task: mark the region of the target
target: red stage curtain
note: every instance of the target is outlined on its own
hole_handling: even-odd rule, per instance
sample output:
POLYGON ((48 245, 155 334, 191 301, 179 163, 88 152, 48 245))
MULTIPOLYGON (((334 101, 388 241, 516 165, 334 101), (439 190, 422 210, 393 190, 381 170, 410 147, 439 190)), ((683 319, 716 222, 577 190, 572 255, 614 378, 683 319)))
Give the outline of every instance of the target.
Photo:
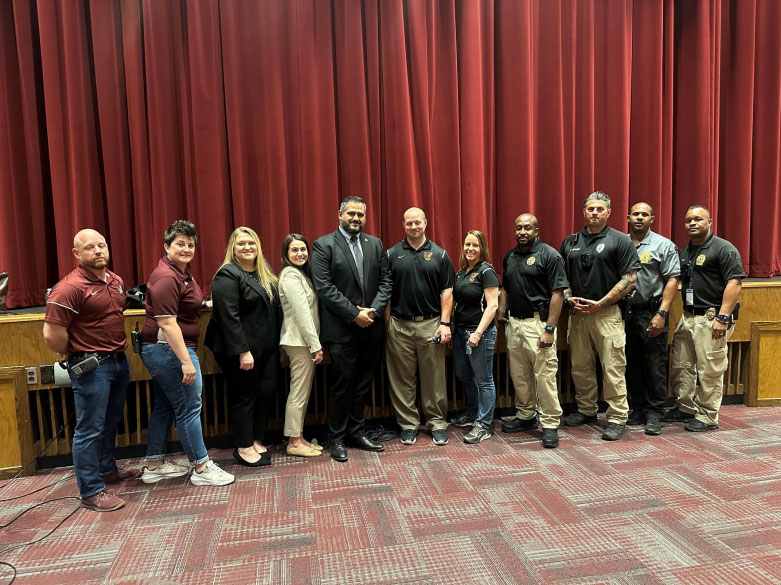
POLYGON ((223 255, 228 232, 236 225, 250 225, 261 233, 265 255, 278 269, 280 240, 292 230, 313 238, 336 228, 338 203, 346 194, 359 194, 368 201, 367 231, 382 237, 388 247, 402 237, 401 213, 412 204, 423 207, 429 218, 429 235, 457 258, 465 229, 485 230, 495 264, 513 243, 512 220, 526 210, 539 216, 542 239, 557 247, 564 236, 582 227, 582 199, 596 188, 613 196, 612 226, 624 230, 627 205, 643 199, 656 208, 656 230, 685 244, 682 216, 689 205, 702 202, 712 209, 716 232, 736 243, 752 276, 781 274, 781 4, 776 0, 453 0, 115 0, 14 0, 0 3, 0 267, 11 273, 9 306, 41 304, 45 290, 74 265, 70 250, 74 232, 92 226, 108 236, 115 270, 130 284, 144 281, 162 253, 162 232, 173 219, 190 218, 199 229, 199 250, 193 271, 206 288, 223 255))

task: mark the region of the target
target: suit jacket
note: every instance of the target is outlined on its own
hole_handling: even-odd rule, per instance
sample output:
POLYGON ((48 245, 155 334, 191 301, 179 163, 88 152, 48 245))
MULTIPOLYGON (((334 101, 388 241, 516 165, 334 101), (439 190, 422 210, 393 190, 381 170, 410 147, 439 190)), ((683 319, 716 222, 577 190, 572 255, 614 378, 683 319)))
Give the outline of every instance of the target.
POLYGON ((319 329, 319 318, 317 302, 317 297, 312 284, 302 271, 296 268, 288 266, 282 269, 279 275, 279 295, 284 317, 281 331, 280 345, 297 346, 307 347, 311 353, 322 349, 318 335, 319 329))
POLYGON ((320 310, 321 338, 326 342, 346 343, 361 333, 361 328, 353 322, 359 311, 358 306, 372 307, 377 313, 374 323, 368 328, 375 339, 381 339, 384 333, 383 312, 392 292, 392 282, 387 260, 381 240, 361 232, 360 239, 364 261, 364 286, 362 291, 357 270, 350 246, 338 229, 333 233, 322 236, 314 242, 311 261, 312 277, 318 297, 320 310))
MULTIPOLYGON (((280 322, 278 313, 280 305, 278 301, 272 304, 265 290, 260 283, 250 276, 237 264, 229 263, 219 269, 212 283, 213 313, 207 329, 204 342, 213 352, 228 355, 237 355, 249 350, 257 357, 262 354, 265 348, 267 332, 270 322, 275 328, 280 322)), ((279 338, 279 330, 275 337, 279 338)))

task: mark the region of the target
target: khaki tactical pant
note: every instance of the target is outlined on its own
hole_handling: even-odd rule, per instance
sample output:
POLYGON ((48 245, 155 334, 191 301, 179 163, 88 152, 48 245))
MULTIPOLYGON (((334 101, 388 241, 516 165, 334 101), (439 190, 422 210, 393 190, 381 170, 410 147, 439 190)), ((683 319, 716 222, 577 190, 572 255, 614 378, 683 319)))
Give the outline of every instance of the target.
POLYGON ((599 356, 602 368, 603 380, 603 398, 608 404, 606 415, 608 421, 625 425, 628 414, 627 392, 625 378, 626 359, 625 354, 625 329, 619 306, 612 305, 593 315, 576 313, 570 316, 568 334, 571 362, 571 372, 575 387, 575 397, 578 409, 583 414, 588 416, 597 415, 598 383, 596 376, 596 365, 595 352, 599 356))
POLYGON ((391 317, 386 326, 386 360, 389 379, 391 400, 399 424, 402 430, 419 428, 420 420, 416 404, 417 370, 420 369, 421 395, 421 406, 429 428, 433 430, 446 429, 447 399, 445 365, 445 345, 429 343, 436 333, 440 322, 439 317, 419 322, 405 321, 391 317))
POLYGON ((696 316, 686 313, 681 317, 674 334, 670 365, 672 386, 678 407, 681 411, 694 414, 697 419, 706 424, 718 424, 718 412, 721 404, 723 392, 723 377, 728 365, 728 356, 727 343, 735 328, 731 326, 724 337, 714 340, 711 333, 713 321, 704 316, 696 316), (696 384, 698 375, 700 381, 699 392, 696 384))
POLYGON ((539 337, 544 331, 545 323, 539 319, 539 315, 535 313, 535 317, 524 319, 510 317, 505 327, 505 331, 510 373, 515 390, 515 402, 518 418, 525 420, 531 419, 539 413, 541 427, 546 428, 558 428, 562 411, 559 401, 556 375, 558 367, 556 344, 556 331, 553 335, 553 346, 549 348, 539 348, 537 344, 539 337))

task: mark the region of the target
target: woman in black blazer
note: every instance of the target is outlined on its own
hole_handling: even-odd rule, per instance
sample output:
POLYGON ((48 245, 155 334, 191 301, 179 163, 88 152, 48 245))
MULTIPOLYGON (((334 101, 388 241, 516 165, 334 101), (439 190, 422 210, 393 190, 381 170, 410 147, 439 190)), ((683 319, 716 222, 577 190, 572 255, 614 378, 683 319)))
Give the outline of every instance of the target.
POLYGON ((263 257, 259 238, 255 231, 247 227, 237 227, 230 236, 223 265, 218 270, 212 283, 213 312, 205 337, 205 343, 212 351, 223 373, 228 389, 230 417, 236 445, 233 455, 238 463, 252 467, 271 464, 270 455, 263 443, 267 427, 269 411, 272 407, 279 366, 280 306, 277 291, 277 278, 263 257))

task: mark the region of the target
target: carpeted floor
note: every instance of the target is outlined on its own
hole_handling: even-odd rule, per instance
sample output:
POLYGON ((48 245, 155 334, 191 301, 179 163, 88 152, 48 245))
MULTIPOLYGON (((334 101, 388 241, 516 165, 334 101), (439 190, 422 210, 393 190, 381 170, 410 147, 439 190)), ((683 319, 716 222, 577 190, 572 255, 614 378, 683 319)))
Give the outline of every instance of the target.
MULTIPOLYGON (((662 437, 647 437, 640 427, 631 427, 622 441, 611 443, 600 440, 602 424, 562 430, 560 448, 544 451, 539 442, 540 432, 505 435, 499 432, 481 445, 464 445, 464 430, 450 428, 450 445, 436 448, 424 431, 412 447, 388 442, 384 454, 349 451, 350 461, 341 465, 326 456, 307 460, 288 457, 277 446, 272 467, 259 470, 236 467, 227 451, 212 452, 217 462, 238 475, 236 483, 225 488, 194 487, 183 478, 148 486, 133 480, 117 487, 129 504, 117 512, 100 514, 80 509, 43 542, 0 553, 0 558, 18 569, 17 584, 281 584, 343 585, 504 584, 758 584, 781 583, 781 408, 722 407, 719 431, 695 434, 666 423, 662 437)), ((0 532, 0 550, 44 536, 79 505, 68 498, 36 508, 0 532)), ((74 478, 25 498, 0 504, 0 524, 37 502, 75 494, 74 478)), ((72 474, 70 468, 16 480, 0 492, 0 500, 28 492, 72 474)), ((0 585, 10 582, 11 568, 0 565, 0 585)))

